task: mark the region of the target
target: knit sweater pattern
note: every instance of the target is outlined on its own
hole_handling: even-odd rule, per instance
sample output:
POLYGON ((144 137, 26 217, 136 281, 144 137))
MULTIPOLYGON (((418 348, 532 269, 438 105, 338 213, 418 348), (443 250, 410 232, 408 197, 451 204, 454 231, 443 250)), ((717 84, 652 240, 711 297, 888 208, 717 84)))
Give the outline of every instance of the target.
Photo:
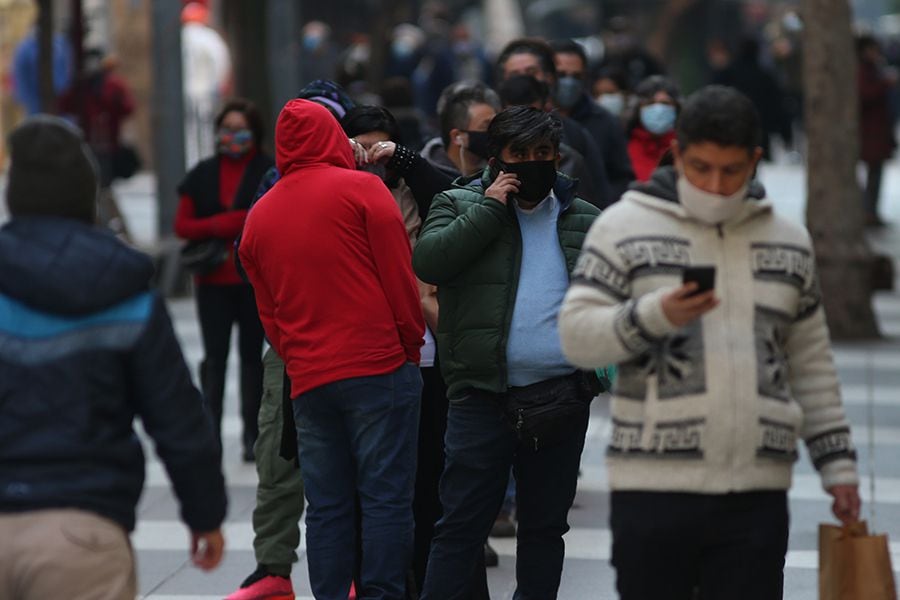
POLYGON ((762 193, 748 199, 739 215, 716 228, 692 219, 677 201, 672 171, 649 185, 629 191, 619 203, 603 213, 590 230, 559 319, 563 350, 572 363, 586 369, 617 363, 620 372, 612 397, 612 432, 607 454, 610 485, 613 490, 628 490, 715 493, 789 489, 799 439, 803 439, 824 486, 859 483, 849 425, 843 409, 808 231, 776 215, 762 193), (663 313, 661 299, 680 284, 683 268, 693 265, 715 265, 719 306, 685 327, 675 327, 663 313))

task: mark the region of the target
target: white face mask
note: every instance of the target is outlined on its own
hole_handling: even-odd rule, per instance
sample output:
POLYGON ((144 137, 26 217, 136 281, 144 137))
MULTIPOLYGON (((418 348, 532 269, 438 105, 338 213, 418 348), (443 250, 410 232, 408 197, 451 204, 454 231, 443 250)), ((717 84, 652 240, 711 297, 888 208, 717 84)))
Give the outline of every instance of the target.
POLYGON ((605 108, 613 114, 618 117, 622 115, 626 106, 626 99, 624 93, 607 93, 597 96, 596 101, 599 105, 605 108))
POLYGON ((684 174, 679 174, 677 182, 677 191, 679 201, 688 213, 697 220, 710 225, 716 225, 728 221, 736 216, 741 210, 747 197, 749 186, 749 180, 739 189, 735 193, 726 196, 707 192, 693 185, 684 174))

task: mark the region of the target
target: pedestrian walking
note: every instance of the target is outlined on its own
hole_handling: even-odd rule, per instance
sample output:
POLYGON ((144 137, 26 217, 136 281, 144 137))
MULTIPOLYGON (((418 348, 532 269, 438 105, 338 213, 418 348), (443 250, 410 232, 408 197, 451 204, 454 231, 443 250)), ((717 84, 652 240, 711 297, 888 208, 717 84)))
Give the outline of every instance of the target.
MULTIPOLYGON (((129 236, 128 228, 111 188, 112 183, 115 179, 133 174, 136 165, 125 166, 127 173, 122 172, 122 153, 125 148, 122 143, 121 134, 124 123, 135 111, 135 103, 128 85, 116 72, 118 61, 115 56, 107 54, 103 49, 93 48, 86 52, 84 69, 68 91, 60 97, 60 111, 72 118, 82 129, 99 168, 100 195, 98 205, 98 221, 127 240, 129 236)), ((129 162, 137 161, 133 153, 129 162)))
POLYGON ((195 295, 205 355, 200 366, 201 386, 220 442, 226 375, 232 328, 237 322, 240 359, 240 406, 243 425, 241 438, 243 461, 254 462, 253 448, 258 432, 257 422, 262 390, 263 369, 261 359, 264 334, 259 318, 252 288, 238 275, 233 258, 233 244, 241 231, 257 187, 273 161, 261 148, 263 137, 262 119, 253 103, 243 99, 232 99, 223 106, 216 119, 217 154, 197 164, 185 177, 179 186, 180 201, 174 224, 175 235, 190 242, 189 256, 203 258, 189 265, 194 270, 195 295))
POLYGON ((788 492, 801 438, 827 492, 834 497, 833 514, 847 524, 859 518, 857 461, 841 400, 808 231, 777 215, 753 173, 762 156, 760 119, 750 99, 730 87, 710 86, 687 98, 676 127, 675 166, 658 169, 648 183, 636 187, 598 219, 588 235, 558 323, 566 357, 584 369, 617 363, 619 372, 612 398, 612 430, 607 456, 611 503, 612 558, 618 592, 623 600, 675 599, 719 598, 740 600, 781 599, 788 537, 788 492))
POLYGON ((860 36, 856 43, 858 62, 857 84, 860 98, 860 157, 866 168, 866 183, 863 191, 866 225, 872 227, 886 225, 879 213, 879 204, 884 164, 893 154, 897 145, 894 130, 894 121, 890 106, 890 92, 896 85, 898 80, 897 71, 886 68, 885 60, 878 41, 870 36, 860 36))
POLYGON ((145 456, 133 423, 137 416, 164 464, 181 505, 181 515, 191 534, 191 556, 195 565, 207 570, 218 566, 225 546, 220 527, 226 512, 226 498, 218 445, 178 344, 164 301, 149 288, 154 269, 151 260, 95 225, 98 179, 90 152, 77 128, 56 117, 38 116, 27 119, 10 136, 11 161, 6 199, 11 219, 0 231, 0 450, 0 597, 27 600, 61 597, 77 600, 98 598, 133 599, 137 592, 134 554, 129 540, 145 475, 145 456))

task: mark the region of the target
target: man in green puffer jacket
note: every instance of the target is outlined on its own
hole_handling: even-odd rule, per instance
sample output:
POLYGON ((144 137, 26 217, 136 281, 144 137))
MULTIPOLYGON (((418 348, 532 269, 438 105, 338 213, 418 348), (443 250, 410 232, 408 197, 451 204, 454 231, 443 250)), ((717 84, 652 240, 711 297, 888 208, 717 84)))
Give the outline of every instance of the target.
POLYGON ((575 495, 578 468, 586 431, 591 393, 582 385, 583 377, 563 356, 556 320, 586 233, 600 211, 574 196, 575 182, 556 172, 561 126, 557 117, 529 107, 512 107, 496 115, 488 129, 489 165, 479 180, 458 180, 452 190, 436 195, 414 253, 414 269, 421 280, 438 286, 440 313, 437 335, 440 362, 450 401, 446 438, 446 461, 440 492, 444 513, 436 528, 422 599, 466 596, 471 573, 502 501, 511 465, 518 484, 517 597, 551 599, 557 595, 564 554, 563 534, 568 530, 567 514, 575 495), (577 409, 543 441, 517 434, 506 415, 512 398, 533 398, 550 408, 563 404, 577 409))

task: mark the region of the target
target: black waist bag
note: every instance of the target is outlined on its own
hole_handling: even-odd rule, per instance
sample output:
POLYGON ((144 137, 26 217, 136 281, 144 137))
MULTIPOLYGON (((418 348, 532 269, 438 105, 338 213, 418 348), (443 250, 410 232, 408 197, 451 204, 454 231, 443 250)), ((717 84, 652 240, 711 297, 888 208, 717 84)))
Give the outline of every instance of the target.
POLYGON ((564 440, 574 433, 579 422, 586 417, 593 397, 585 374, 579 371, 571 375, 556 378, 517 388, 510 388, 506 394, 501 397, 506 417, 521 441, 533 446, 536 451, 564 440))

